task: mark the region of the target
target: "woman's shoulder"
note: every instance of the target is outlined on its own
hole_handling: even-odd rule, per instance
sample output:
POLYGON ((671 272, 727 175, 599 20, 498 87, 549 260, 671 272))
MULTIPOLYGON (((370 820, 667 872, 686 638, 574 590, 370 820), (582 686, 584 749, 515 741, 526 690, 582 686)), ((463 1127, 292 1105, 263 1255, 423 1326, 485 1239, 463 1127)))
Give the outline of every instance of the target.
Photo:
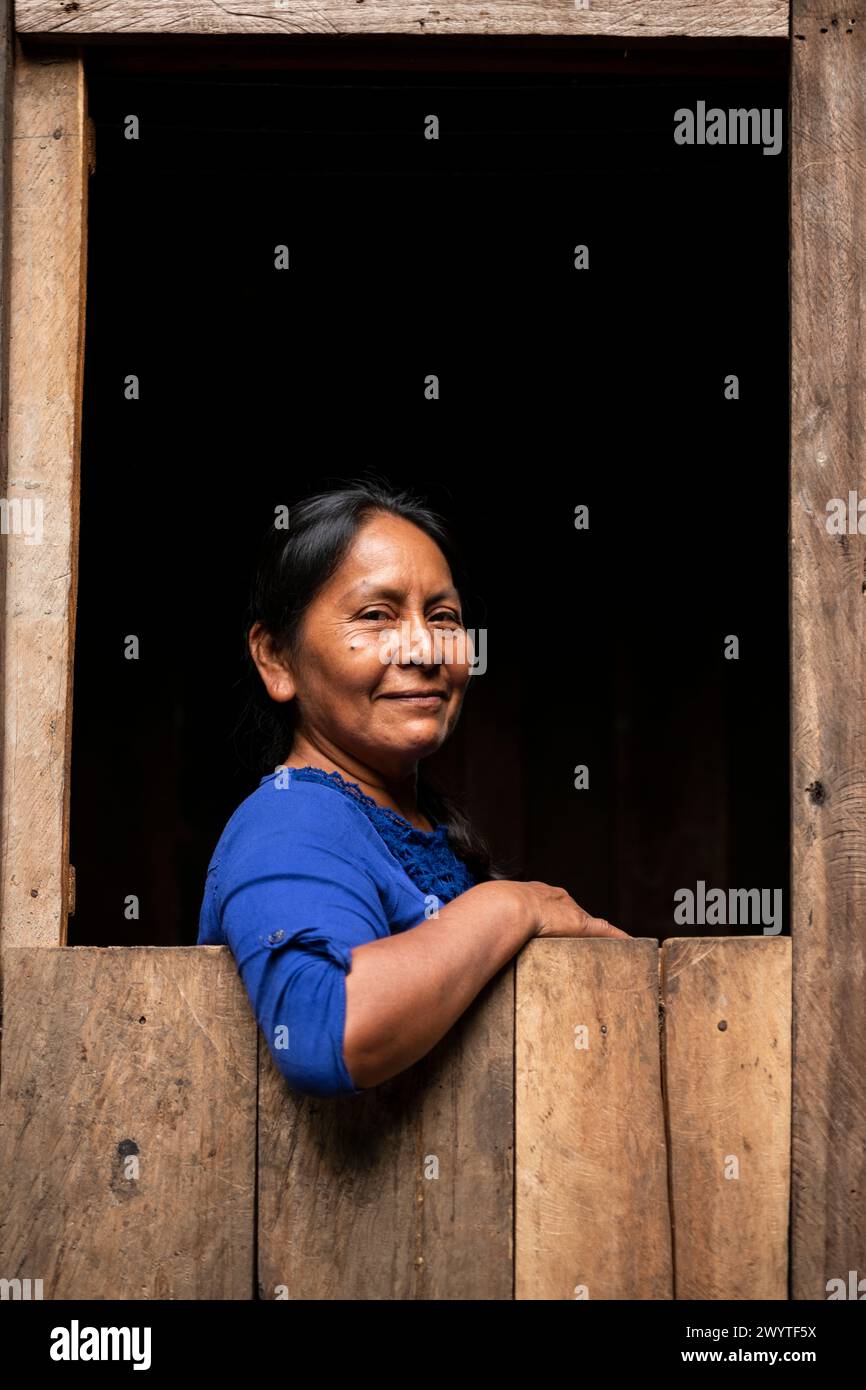
POLYGON ((379 901, 389 902, 387 851, 362 810, 330 786, 286 777, 284 768, 261 778, 259 785, 241 802, 227 821, 208 866, 199 923, 198 944, 224 944, 221 921, 223 908, 241 890, 254 886, 265 894, 290 884, 294 898, 311 906, 311 895, 321 894, 321 884, 333 884, 333 893, 346 893, 353 903, 368 902, 374 911, 379 901))
POLYGON ((249 852, 270 842, 275 845, 287 844, 287 837, 311 847, 320 846, 327 848, 339 844, 346 848, 350 842, 355 854, 368 846, 371 855, 381 852, 381 842, 362 809, 349 798, 325 783, 293 777, 290 769, 280 767, 261 778, 258 786, 240 803, 227 822, 214 852, 213 861, 220 861, 233 854, 249 852))

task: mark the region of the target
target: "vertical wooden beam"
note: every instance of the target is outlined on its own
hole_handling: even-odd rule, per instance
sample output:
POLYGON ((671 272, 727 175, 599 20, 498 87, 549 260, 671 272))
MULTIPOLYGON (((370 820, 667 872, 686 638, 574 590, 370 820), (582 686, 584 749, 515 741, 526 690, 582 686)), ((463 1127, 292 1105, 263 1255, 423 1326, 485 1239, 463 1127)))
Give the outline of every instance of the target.
MULTIPOLYGON (((13 64, 12 55, 12 0, 0 0, 0 482, 4 498, 7 479, 8 378, 9 260, 9 228, 11 183, 12 101, 13 64)), ((6 582, 0 575, 0 584, 6 582)))
POLYGON ((0 910, 3 946, 65 943, 68 893, 68 820, 72 666, 77 568, 80 428, 86 262, 86 211, 89 150, 84 69, 81 57, 24 56, 18 43, 15 56, 12 185, 9 377, 7 584, 4 615, 5 681, 0 910))
POLYGON ((318 1099, 290 1092, 260 1038, 258 1249, 259 1295, 262 1299, 506 1300, 512 1298, 513 1172, 513 1026, 514 968, 512 963, 491 980, 436 1048, 407 1071, 361 1096, 318 1099))
POLYGON ((45 1299, 252 1299, 254 1291, 254 1223, 257 1029, 233 959, 226 948, 14 948, 4 952, 7 992, 0 1118, 0 1169, 4 1177, 0 1220, 0 1269, 6 1279, 43 1279, 45 1299))
POLYGON ((675 1249, 675 1298, 689 1300, 786 1300, 788 1296, 788 1252, 791 1085, 791 938, 746 937, 670 939, 662 948, 665 1098, 668 1118, 670 1182, 675 1249))
MULTIPOLYGON (((12 0, 0 0, 0 498, 8 499, 8 379, 9 357, 9 259, 11 200, 12 99, 13 68, 12 51, 12 0)), ((6 574, 8 553, 6 526, 0 528, 0 690, 4 690, 6 655, 2 616, 5 612, 6 574)), ((4 742, 0 735, 0 804, 4 783, 4 742)), ((2 809, 0 809, 0 835, 2 835, 2 809)), ((2 915, 0 915, 0 932, 2 932, 2 915)))
POLYGON ((516 1008, 516 1163, 515 1292, 517 1299, 670 1299, 673 1294, 665 1135, 661 1088, 658 995, 658 946, 655 940, 541 938, 531 941, 518 958, 516 1008))
POLYGON ((794 1066, 792 1154, 792 1298, 825 1300, 828 1279, 866 1275, 866 1012, 863 1007, 866 955, 866 541, 858 528, 866 519, 849 512, 849 493, 866 500, 866 340, 862 327, 866 313, 866 16, 829 8, 816 0, 792 0, 790 292, 792 317, 791 544, 792 778, 794 1066), (847 525, 836 534, 827 529, 833 498, 845 504, 847 525))

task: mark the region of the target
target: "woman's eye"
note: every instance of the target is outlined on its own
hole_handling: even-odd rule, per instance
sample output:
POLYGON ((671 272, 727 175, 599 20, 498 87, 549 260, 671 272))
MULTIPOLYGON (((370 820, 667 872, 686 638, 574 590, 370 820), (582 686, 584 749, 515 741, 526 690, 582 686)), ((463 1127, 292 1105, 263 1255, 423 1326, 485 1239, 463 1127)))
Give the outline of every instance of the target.
MULTIPOLYGON (((429 622, 450 622, 461 626, 461 619, 459 615, 449 610, 443 610, 430 616, 429 622)), ((362 620, 373 619, 383 619, 390 622, 396 622, 397 620, 383 610, 370 610, 361 615, 362 620)))

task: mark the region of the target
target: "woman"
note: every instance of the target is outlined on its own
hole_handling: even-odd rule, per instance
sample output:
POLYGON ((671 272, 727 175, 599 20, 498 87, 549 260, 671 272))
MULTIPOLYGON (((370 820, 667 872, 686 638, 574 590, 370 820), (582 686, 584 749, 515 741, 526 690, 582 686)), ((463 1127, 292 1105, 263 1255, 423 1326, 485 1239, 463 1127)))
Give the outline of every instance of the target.
POLYGON ((399 1073, 426 1054, 456 1021, 490 978, 533 936, 628 936, 584 911, 564 890, 542 883, 504 880, 491 867, 486 847, 457 808, 420 777, 419 767, 454 731, 471 674, 460 594, 453 582, 453 547, 440 519, 415 498, 374 482, 311 497, 291 510, 289 530, 271 529, 262 547, 246 629, 248 647, 271 712, 274 737, 268 773, 230 818, 208 868, 198 943, 229 945, 277 1066, 293 1088, 312 1095, 357 1094, 399 1073))

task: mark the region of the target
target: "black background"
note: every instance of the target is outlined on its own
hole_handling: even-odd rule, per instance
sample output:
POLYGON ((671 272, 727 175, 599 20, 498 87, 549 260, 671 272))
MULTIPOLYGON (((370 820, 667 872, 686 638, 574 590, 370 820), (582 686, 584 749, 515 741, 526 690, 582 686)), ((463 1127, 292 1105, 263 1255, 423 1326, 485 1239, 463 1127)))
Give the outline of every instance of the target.
MULTIPOLYGON (((206 866, 226 819, 259 778, 242 721, 241 626, 254 547, 275 506, 370 469, 417 488, 454 523, 472 576, 471 619, 488 630, 488 673, 473 680, 455 738, 429 765, 466 804, 507 872, 564 885, 585 908, 640 936, 690 935, 673 921, 673 892, 685 886, 782 888, 788 901, 788 156, 746 146, 678 147, 672 113, 681 106, 787 107, 782 78, 365 71, 90 75, 98 170, 91 180, 79 582, 73 721, 71 848, 78 890, 68 943, 193 944, 206 866), (291 270, 274 270, 274 246, 290 245, 291 270), (590 790, 573 790, 573 767, 589 765, 590 790), (586 243, 590 270, 573 269, 573 247, 586 243), (127 634, 141 638, 140 660, 123 659, 127 634), (125 920, 126 895, 140 896, 141 920, 125 920), (723 659, 726 635, 740 637, 740 660, 723 659), (427 374, 439 375, 441 399, 424 400, 427 374), (124 400, 124 379, 139 376, 141 400, 124 400), (429 113, 440 117, 439 142, 422 137, 429 113), (590 530, 574 530, 574 508, 589 506, 590 530), (724 399, 724 377, 739 376, 740 400, 724 399), (128 113, 140 118, 139 140, 123 138, 128 113)), ((760 927, 695 927, 712 935, 760 932, 760 927)))

